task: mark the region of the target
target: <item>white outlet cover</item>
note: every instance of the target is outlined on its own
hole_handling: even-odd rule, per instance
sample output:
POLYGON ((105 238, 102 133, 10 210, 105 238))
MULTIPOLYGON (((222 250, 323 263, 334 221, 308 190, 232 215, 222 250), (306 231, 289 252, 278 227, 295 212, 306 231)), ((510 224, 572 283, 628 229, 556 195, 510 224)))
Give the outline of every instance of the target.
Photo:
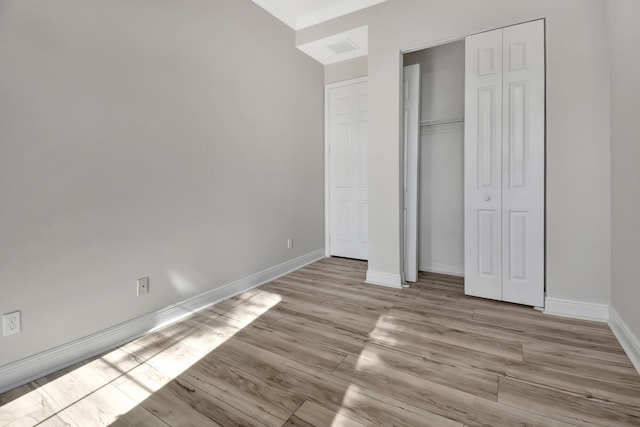
POLYGON ((21 332, 21 314, 19 310, 15 312, 9 313, 3 315, 3 335, 6 336, 14 334, 21 332))
POLYGON ((137 280, 137 295, 140 296, 141 294, 145 294, 149 292, 149 279, 148 277, 144 277, 137 280))

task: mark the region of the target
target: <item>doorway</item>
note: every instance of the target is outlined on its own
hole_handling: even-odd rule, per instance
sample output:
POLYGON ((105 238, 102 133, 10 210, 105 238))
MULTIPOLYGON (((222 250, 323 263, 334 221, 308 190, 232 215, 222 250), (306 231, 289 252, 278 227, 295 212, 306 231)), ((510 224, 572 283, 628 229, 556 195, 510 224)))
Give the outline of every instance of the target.
POLYGON ((465 48, 464 39, 404 55, 404 67, 419 65, 420 73, 420 110, 418 128, 418 199, 417 246, 418 252, 416 268, 420 271, 440 273, 460 276, 464 276, 464 88, 465 48))

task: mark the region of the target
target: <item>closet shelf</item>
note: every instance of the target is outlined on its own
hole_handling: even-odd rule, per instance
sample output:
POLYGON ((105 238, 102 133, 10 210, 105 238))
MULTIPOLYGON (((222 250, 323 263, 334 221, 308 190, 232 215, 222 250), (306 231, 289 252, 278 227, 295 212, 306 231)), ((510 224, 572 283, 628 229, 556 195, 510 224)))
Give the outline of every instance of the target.
POLYGON ((459 123, 463 123, 464 121, 463 117, 454 117, 452 118, 436 120, 429 120, 421 121, 420 124, 421 127, 426 127, 442 125, 447 124, 459 123))

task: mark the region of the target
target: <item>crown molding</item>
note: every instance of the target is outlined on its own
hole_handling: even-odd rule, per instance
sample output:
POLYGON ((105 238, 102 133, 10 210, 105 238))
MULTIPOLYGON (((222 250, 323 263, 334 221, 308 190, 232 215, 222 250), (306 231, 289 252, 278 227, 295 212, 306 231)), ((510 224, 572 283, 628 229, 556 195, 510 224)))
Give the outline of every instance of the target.
POLYGON ((296 31, 305 28, 366 8, 379 4, 388 0, 340 0, 330 1, 323 7, 308 11, 300 14, 296 14, 283 5, 283 1, 277 0, 252 0, 259 6, 296 31))

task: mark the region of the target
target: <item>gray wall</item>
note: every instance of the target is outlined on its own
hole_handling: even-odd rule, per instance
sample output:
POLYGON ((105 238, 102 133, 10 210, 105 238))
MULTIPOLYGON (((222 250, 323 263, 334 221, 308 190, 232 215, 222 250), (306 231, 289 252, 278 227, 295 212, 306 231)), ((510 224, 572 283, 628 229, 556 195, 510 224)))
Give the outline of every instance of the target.
POLYGON ((376 272, 399 275, 402 269, 401 176, 400 124, 401 120, 400 96, 402 63, 401 51, 436 45, 471 34, 543 17, 546 17, 547 65, 547 119, 546 270, 547 293, 549 297, 608 304, 611 292, 610 160, 609 109, 609 71, 605 24, 605 3, 600 0, 394 0, 296 32, 296 43, 300 44, 363 25, 369 25, 369 56, 368 67, 371 108, 371 123, 369 147, 370 186, 369 199, 369 269, 376 272))
POLYGON ((612 170, 612 306, 635 335, 636 340, 640 340, 640 282, 638 278, 638 262, 640 258, 640 227, 638 220, 640 213, 640 138, 638 131, 638 118, 640 118, 640 85, 638 81, 640 74, 640 57, 638 46, 640 39, 640 28, 637 21, 640 16, 640 3, 636 0, 608 0, 607 8, 611 47, 611 120, 612 170))
POLYGON ((349 60, 327 65, 324 67, 325 83, 328 84, 364 77, 366 77, 368 73, 368 58, 364 56, 349 60))
POLYGON ((421 64, 421 121, 437 119, 444 119, 456 117, 462 118, 464 114, 464 104, 465 94, 464 90, 465 68, 465 44, 464 40, 452 42, 413 52, 404 55, 403 62, 404 66, 415 64, 421 64))
POLYGON ((51 2, 32 0, 4 0, 0 4, 0 313, 22 310, 23 333, 0 339, 0 366, 166 306, 323 247, 323 67, 295 49, 294 32, 248 0, 207 1, 201 0, 62 0, 51 2), (151 294, 138 298, 134 292, 137 277, 151 276, 151 294), (294 236, 294 250, 286 250, 286 237, 294 236))

